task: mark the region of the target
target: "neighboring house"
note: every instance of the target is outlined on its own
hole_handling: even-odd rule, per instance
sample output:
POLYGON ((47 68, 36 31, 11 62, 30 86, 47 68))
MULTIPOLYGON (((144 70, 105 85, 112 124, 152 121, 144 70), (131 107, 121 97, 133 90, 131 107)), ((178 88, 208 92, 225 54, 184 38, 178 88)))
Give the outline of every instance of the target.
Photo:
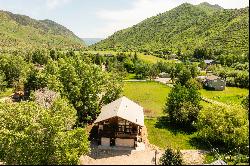
POLYGON ((110 54, 104 54, 105 57, 114 57, 114 55, 110 54))
POLYGON ((205 81, 207 76, 198 76, 196 77, 198 81, 203 82, 205 81))
POLYGON ((24 99, 24 92, 22 91, 17 91, 12 95, 12 99, 14 99, 16 101, 22 101, 20 100, 24 99))
POLYGON ((159 74, 159 77, 162 78, 170 78, 170 74, 163 72, 159 74))
POLYGON ((100 66, 102 67, 102 71, 106 71, 107 70, 105 65, 103 64, 100 66))
POLYGON ((206 76, 205 80, 204 81, 204 85, 206 89, 212 90, 216 90, 221 91, 225 89, 226 84, 226 80, 223 79, 217 76, 212 75, 210 76, 206 76))
POLYGON ((171 82, 171 78, 156 78, 155 81, 160 82, 164 84, 172 83, 171 82))
POLYGON ((102 146, 111 147, 109 146, 126 147, 135 148, 142 144, 142 128, 144 125, 144 115, 143 108, 134 102, 125 97, 122 97, 102 107, 101 112, 94 123, 98 126, 98 144, 102 146))
POLYGON ((44 70, 44 65, 38 64, 36 64, 34 65, 35 69, 42 70, 44 70))
POLYGON ((204 60, 204 61, 207 65, 211 65, 215 63, 215 61, 213 60, 204 60))

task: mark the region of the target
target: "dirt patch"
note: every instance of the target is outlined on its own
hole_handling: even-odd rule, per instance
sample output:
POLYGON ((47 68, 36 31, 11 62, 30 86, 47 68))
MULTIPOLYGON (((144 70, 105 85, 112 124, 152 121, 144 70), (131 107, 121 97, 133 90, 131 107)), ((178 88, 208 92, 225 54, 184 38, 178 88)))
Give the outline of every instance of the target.
POLYGON ((148 109, 144 109, 144 113, 145 115, 149 115, 152 114, 152 110, 148 109))
POLYGON ((204 163, 205 156, 204 156, 207 152, 208 151, 200 150, 181 150, 181 152, 183 156, 184 163, 187 165, 200 165, 204 163))

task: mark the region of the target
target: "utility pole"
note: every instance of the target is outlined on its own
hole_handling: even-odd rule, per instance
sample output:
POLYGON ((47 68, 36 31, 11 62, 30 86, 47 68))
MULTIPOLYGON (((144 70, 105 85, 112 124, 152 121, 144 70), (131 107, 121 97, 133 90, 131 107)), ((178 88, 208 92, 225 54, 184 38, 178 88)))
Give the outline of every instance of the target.
POLYGON ((157 165, 157 150, 155 150, 155 165, 157 165))

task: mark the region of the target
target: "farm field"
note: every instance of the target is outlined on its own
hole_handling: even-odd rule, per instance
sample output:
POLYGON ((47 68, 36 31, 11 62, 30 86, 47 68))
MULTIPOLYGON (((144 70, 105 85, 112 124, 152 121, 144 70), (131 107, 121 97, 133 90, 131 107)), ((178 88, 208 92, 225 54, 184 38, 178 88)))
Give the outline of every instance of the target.
MULTIPOLYGON (((167 60, 151 55, 145 55, 141 53, 137 53, 139 59, 140 59, 148 63, 157 63, 159 61, 172 62, 176 62, 173 60, 167 60)), ((103 54, 110 54, 117 55, 118 52, 112 51, 85 51, 83 52, 89 53, 96 54, 98 53, 102 55, 103 54)), ((129 54, 130 52, 125 52, 127 53, 125 54, 129 54)), ((134 55, 134 52, 131 52, 132 55, 133 53, 134 55)))

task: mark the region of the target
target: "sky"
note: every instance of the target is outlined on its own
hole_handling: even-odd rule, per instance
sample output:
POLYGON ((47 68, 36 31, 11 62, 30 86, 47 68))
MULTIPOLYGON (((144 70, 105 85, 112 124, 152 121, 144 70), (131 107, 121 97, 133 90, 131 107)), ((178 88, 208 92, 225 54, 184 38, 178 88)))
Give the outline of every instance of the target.
MULTIPOLYGON (((143 20, 150 17, 169 10, 183 3, 187 2, 196 5, 204 1, 204 0, 0 0, 0 10, 6 10, 18 14, 26 15, 39 20, 46 19, 52 20, 68 28, 78 36, 82 38, 105 38, 111 35, 115 32, 122 29, 127 28, 138 23, 143 20)), ((249 6, 248 0, 205 0, 211 4, 217 4, 224 8, 228 9, 241 8, 249 6)))

